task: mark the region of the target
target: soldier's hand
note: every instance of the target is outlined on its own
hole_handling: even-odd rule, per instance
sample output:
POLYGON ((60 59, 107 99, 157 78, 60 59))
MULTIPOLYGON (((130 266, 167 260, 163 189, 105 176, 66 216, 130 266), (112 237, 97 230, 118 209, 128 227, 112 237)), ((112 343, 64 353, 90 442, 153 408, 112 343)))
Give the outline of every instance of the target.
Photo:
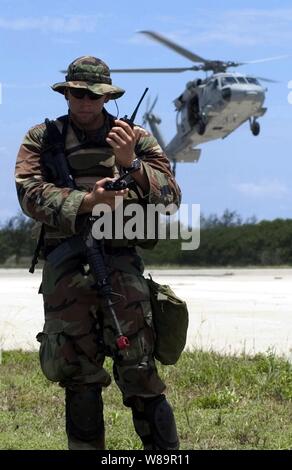
POLYGON ((106 190, 104 187, 106 182, 110 181, 114 181, 116 179, 107 177, 97 182, 96 182, 91 192, 86 194, 83 200, 79 209, 79 213, 87 213, 92 211, 95 205, 100 204, 107 204, 110 210, 114 210, 116 206, 117 201, 116 197, 122 197, 122 198, 126 197, 128 193, 128 189, 113 191, 106 190))
POLYGON ((114 151, 117 163, 124 167, 129 167, 134 159, 135 155, 134 151, 136 143, 140 135, 139 128, 132 128, 129 124, 124 121, 116 119, 115 122, 115 126, 111 128, 111 129, 106 140, 113 149, 114 151))

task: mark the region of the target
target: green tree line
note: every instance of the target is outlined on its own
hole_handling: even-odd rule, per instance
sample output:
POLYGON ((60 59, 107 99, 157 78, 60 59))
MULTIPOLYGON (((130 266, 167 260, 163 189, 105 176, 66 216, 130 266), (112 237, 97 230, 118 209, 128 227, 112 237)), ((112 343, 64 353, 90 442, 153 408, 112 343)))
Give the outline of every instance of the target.
POLYGON ((183 265, 188 267, 205 266, 247 266, 254 265, 258 266, 281 265, 292 265, 292 219, 276 219, 272 221, 262 221, 258 222, 253 218, 243 221, 236 212, 225 211, 221 218, 214 215, 207 217, 201 216, 200 244, 198 249, 182 251, 181 246, 182 240, 171 240, 159 241, 155 250, 151 252, 143 251, 144 260, 146 264, 155 264, 183 265))
POLYGON ((0 263, 2 264, 13 257, 15 264, 18 264, 22 258, 30 257, 33 252, 35 244, 35 240, 32 239, 32 230, 34 222, 20 213, 1 225, 0 230, 0 263))
MULTIPOLYGON (((188 267, 205 266, 243 266, 256 265, 260 266, 279 265, 292 265, 292 219, 276 219, 272 221, 258 221, 254 218, 243 220, 236 212, 226 210, 221 217, 215 215, 201 216, 200 244, 197 250, 181 250, 183 240, 180 238, 176 240, 168 239, 159 241, 154 250, 141 250, 145 264, 158 266, 179 265, 188 267)), ((0 263, 9 265, 9 260, 13 260, 13 264, 18 264, 24 258, 32 256, 36 241, 32 239, 31 234, 34 222, 20 214, 9 220, 0 227, 0 263)))

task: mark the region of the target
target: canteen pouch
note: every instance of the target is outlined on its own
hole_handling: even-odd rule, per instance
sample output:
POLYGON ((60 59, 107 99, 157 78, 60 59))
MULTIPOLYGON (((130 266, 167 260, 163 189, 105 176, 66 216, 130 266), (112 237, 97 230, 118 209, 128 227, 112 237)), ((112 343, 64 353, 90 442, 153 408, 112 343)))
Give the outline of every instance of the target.
POLYGON ((177 362, 185 346, 188 326, 188 311, 186 302, 176 296, 172 289, 167 285, 162 285, 155 282, 149 274, 150 278, 146 278, 150 292, 150 297, 152 309, 153 321, 156 337, 154 353, 155 358, 165 365, 172 365, 177 362))

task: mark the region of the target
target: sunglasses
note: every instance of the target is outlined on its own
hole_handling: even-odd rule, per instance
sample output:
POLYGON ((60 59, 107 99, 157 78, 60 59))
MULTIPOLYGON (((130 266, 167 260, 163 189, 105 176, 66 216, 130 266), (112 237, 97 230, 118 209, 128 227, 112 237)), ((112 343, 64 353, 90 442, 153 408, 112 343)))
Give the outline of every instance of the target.
POLYGON ((82 99, 86 96, 91 100, 98 100, 104 95, 97 95, 86 89, 73 88, 69 88, 69 91, 72 96, 77 99, 82 99))

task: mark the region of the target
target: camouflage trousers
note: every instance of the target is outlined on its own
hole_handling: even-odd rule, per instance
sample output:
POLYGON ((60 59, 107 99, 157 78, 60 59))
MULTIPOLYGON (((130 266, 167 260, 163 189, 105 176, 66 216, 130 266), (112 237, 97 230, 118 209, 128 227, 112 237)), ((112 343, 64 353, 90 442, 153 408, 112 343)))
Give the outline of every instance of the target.
POLYGON ((143 276, 143 262, 134 249, 125 248, 121 249, 112 249, 105 258, 112 290, 117 294, 113 298, 115 312, 123 334, 127 336, 130 342, 130 347, 119 351, 115 343, 117 334, 113 318, 104 306, 104 300, 96 291, 92 277, 87 267, 78 260, 72 260, 54 269, 49 262, 45 263, 40 291, 43 295, 45 318, 44 330, 36 336, 40 342, 40 362, 44 374, 49 380, 59 382, 61 386, 68 387, 90 383, 105 387, 111 383, 111 375, 103 368, 105 356, 112 356, 114 378, 122 393, 125 405, 132 396, 152 397, 162 393, 166 387, 158 375, 153 355, 154 345, 154 335, 148 284, 143 276))

